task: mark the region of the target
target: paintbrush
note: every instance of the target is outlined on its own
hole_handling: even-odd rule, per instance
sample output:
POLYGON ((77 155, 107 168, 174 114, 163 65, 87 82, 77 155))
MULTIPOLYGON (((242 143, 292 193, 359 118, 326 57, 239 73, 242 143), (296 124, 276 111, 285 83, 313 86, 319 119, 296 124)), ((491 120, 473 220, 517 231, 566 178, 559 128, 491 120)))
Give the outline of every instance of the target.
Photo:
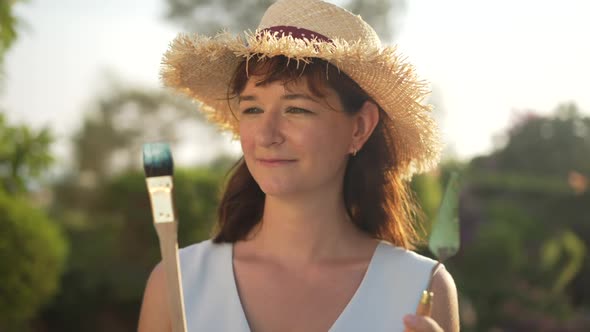
POLYGON ((165 271, 171 323, 173 332, 187 332, 184 310, 184 304, 179 261, 177 237, 177 221, 175 215, 173 200, 173 162, 169 145, 165 143, 149 143, 143 145, 143 159, 147 185, 151 203, 154 224, 158 235, 162 257, 162 263, 165 271))
POLYGON ((437 257, 437 264, 432 268, 427 288, 423 291, 416 313, 423 316, 430 316, 432 308, 434 294, 432 291, 432 279, 436 272, 443 262, 457 253, 460 244, 459 221, 458 215, 459 195, 459 186, 458 175, 456 172, 452 172, 445 191, 429 240, 429 249, 437 257))

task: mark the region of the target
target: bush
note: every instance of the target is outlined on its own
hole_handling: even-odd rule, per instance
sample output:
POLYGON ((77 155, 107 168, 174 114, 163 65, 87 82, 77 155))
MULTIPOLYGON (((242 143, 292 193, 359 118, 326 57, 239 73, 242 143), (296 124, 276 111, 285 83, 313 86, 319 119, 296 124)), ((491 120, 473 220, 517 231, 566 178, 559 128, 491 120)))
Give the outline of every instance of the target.
MULTIPOLYGON (((135 329, 144 288, 150 272, 160 259, 159 243, 152 220, 150 204, 143 172, 133 171, 101 182, 87 194, 74 183, 68 188, 64 185, 56 190, 56 197, 54 211, 64 225, 70 244, 76 250, 71 253, 66 272, 62 279, 62 290, 44 313, 41 319, 48 330, 63 331, 129 331, 135 329)), ((195 169, 174 171, 175 199, 179 223, 178 238, 180 247, 185 246, 208 238, 215 219, 219 192, 225 169, 199 168, 195 169)))
POLYGON ((64 267, 66 251, 66 243, 56 224, 51 220, 40 210, 31 207, 31 203, 22 197, 10 197, 0 190, 0 300, 0 331, 21 331, 26 330, 27 321, 33 318, 42 305, 50 299, 57 291, 59 278, 64 267))

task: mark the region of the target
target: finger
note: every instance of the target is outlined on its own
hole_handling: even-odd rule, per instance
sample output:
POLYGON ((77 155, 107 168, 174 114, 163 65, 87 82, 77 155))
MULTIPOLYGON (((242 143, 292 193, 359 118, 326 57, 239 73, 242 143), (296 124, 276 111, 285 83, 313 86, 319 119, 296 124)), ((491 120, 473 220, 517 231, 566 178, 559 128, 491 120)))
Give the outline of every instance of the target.
POLYGON ((432 292, 424 291, 419 302, 416 312, 416 315, 423 316, 431 316, 433 297, 434 294, 432 292))
POLYGON ((426 317, 414 315, 406 315, 403 319, 404 324, 406 328, 406 331, 421 332, 443 332, 442 328, 430 317, 426 317))
POLYGON ((423 316, 428 316, 428 318, 431 314, 431 311, 432 307, 430 303, 425 304, 421 303, 418 306, 416 313, 416 315, 423 316))

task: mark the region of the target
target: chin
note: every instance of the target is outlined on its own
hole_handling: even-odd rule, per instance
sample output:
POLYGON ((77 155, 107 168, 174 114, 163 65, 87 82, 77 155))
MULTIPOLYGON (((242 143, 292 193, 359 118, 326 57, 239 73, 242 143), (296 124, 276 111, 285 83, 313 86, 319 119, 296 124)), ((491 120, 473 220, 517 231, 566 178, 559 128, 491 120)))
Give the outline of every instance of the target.
POLYGON ((262 191, 268 196, 281 197, 285 197, 295 195, 304 191, 306 189, 303 187, 301 182, 291 181, 292 179, 286 180, 288 181, 281 181, 257 181, 262 191))
POLYGON ((263 192, 268 196, 274 196, 276 197, 281 196, 285 196, 290 195, 297 192, 298 191, 293 188, 285 187, 286 186, 266 185, 261 185, 260 187, 263 192))

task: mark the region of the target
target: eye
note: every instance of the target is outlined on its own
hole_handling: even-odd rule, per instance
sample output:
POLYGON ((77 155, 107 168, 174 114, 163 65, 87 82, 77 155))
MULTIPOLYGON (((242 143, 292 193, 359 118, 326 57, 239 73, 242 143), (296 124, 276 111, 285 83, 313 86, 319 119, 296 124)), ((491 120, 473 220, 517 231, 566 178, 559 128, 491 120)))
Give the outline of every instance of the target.
POLYGON ((287 113, 296 114, 312 114, 314 113, 310 111, 302 108, 294 107, 290 107, 287 109, 287 113))
POLYGON ((252 108, 247 108, 242 111, 241 113, 244 114, 256 114, 264 112, 262 110, 262 109, 255 107, 250 107, 252 108))

